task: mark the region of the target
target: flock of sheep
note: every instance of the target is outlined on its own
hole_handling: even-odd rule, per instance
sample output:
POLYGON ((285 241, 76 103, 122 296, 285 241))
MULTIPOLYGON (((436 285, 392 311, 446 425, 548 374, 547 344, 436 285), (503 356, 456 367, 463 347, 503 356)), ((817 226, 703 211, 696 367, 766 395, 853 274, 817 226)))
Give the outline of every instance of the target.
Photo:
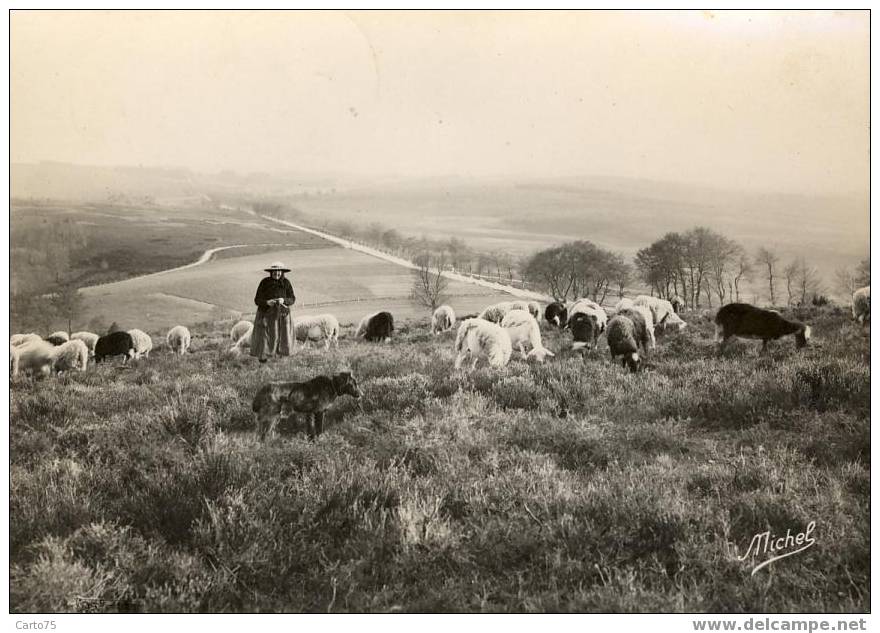
MULTIPOLYGON (((572 331, 574 350, 595 349, 600 335, 605 334, 612 359, 622 357, 623 365, 637 372, 640 363, 639 350, 645 353, 656 346, 655 332, 659 329, 666 331, 681 331, 687 324, 677 315, 673 302, 655 297, 641 295, 633 299, 624 298, 613 308, 611 318, 602 306, 586 297, 567 303, 553 302, 544 309, 544 317, 549 325, 572 331)), ((513 301, 495 304, 486 308, 477 317, 464 320, 459 327, 454 346, 456 353, 455 367, 460 368, 465 358, 472 357, 471 369, 475 368, 481 358, 485 358, 490 366, 503 368, 509 361, 513 350, 517 348, 525 359, 533 358, 540 362, 555 354, 543 346, 538 320, 542 310, 537 302, 513 301)), ((436 310, 432 322, 432 331, 436 332, 453 328, 454 316, 449 306, 442 306, 436 310)))
MULTIPOLYGON (((643 354, 656 347, 656 335, 661 332, 681 332, 687 325, 678 314, 682 302, 676 297, 670 300, 640 294, 636 299, 623 298, 608 312, 596 302, 583 298, 567 303, 552 302, 543 309, 543 316, 549 326, 572 331, 572 350, 595 349, 601 335, 605 335, 612 360, 620 358, 623 366, 634 372, 641 367, 640 350, 643 354)), ((472 357, 472 370, 483 357, 491 367, 504 367, 516 348, 524 358, 542 362, 555 354, 543 345, 540 326, 541 307, 536 301, 508 301, 490 305, 477 315, 466 317, 459 325, 454 344, 456 369, 460 368, 465 358, 472 357)), ((39 334, 15 334, 10 339, 10 364, 13 377, 25 372, 47 375, 57 371, 86 370, 90 357, 98 364, 107 358, 122 357, 124 365, 129 359, 148 357, 153 345, 151 337, 139 329, 113 332, 103 336, 88 332, 55 332, 44 339, 39 334)), ((715 316, 716 338, 722 348, 731 337, 738 336, 763 340, 765 349, 767 342, 793 333, 799 348, 810 339, 810 326, 782 317, 777 311, 736 303, 723 306, 715 316)), ((337 344, 341 325, 333 314, 297 317, 294 322, 295 338, 304 345, 323 342, 325 351, 337 344)), ((394 328, 393 316, 387 311, 365 315, 355 330, 354 336, 369 341, 390 341, 394 328)), ((237 355, 250 346, 253 323, 239 320, 229 333, 233 343, 228 351, 237 355)), ((432 314, 431 332, 435 335, 454 329, 457 315, 449 305, 441 305, 432 314)), ((190 331, 178 324, 166 334, 166 343, 173 354, 186 354, 191 342, 190 331)), ((853 296, 853 317, 862 325, 870 320, 870 286, 857 290, 853 296)))
MULTIPOLYGON (((115 331, 102 336, 86 331, 75 332, 69 335, 63 331, 55 332, 44 339, 39 334, 13 334, 10 339, 10 364, 12 376, 17 376, 23 372, 45 375, 67 371, 86 371, 90 358, 97 364, 108 358, 123 357, 123 365, 130 359, 148 357, 153 348, 152 338, 142 330, 133 329, 128 331, 115 331)), ((183 355, 188 350, 191 340, 190 332, 185 326, 179 325, 170 329, 165 339, 172 353, 183 355)))

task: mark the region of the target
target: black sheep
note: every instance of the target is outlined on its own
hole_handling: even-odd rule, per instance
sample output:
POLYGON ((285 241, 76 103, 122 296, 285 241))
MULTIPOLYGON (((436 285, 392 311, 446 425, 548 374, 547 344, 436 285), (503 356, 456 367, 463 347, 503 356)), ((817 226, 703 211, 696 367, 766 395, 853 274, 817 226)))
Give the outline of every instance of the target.
POLYGON ((597 316, 593 314, 581 313, 576 313, 572 317, 569 323, 569 327, 573 335, 573 342, 572 349, 576 349, 586 348, 593 349, 596 347, 600 330, 597 316))
POLYGON ((367 341, 382 341, 390 339, 394 330, 394 323, 392 314, 386 311, 383 311, 366 318, 366 323, 362 323, 358 329, 360 334, 362 327, 364 336, 367 341))
POLYGON ((729 339, 735 336, 746 338, 759 339, 763 341, 762 351, 766 350, 769 341, 789 335, 794 334, 797 348, 804 347, 810 338, 811 330, 809 326, 797 321, 793 321, 785 318, 778 311, 762 309, 745 303, 732 303, 721 307, 715 317, 716 331, 716 341, 720 343, 719 350, 723 352, 729 339))
POLYGON ((99 363, 106 357, 112 357, 121 355, 125 356, 123 363, 135 356, 135 347, 132 337, 128 332, 122 331, 118 331, 100 337, 95 344, 95 363, 99 363))

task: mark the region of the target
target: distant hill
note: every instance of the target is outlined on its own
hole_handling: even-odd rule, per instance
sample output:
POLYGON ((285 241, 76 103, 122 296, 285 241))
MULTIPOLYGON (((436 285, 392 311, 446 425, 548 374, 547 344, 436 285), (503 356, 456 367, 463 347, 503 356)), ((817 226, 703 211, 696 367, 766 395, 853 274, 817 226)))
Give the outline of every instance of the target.
POLYGON ((322 190, 332 191, 335 183, 330 177, 259 173, 241 174, 234 172, 200 173, 184 168, 163 168, 128 166, 92 166, 46 161, 34 164, 17 163, 11 165, 11 197, 22 199, 46 199, 79 201, 146 202, 179 204, 190 199, 195 203, 205 196, 248 192, 261 195, 322 190))

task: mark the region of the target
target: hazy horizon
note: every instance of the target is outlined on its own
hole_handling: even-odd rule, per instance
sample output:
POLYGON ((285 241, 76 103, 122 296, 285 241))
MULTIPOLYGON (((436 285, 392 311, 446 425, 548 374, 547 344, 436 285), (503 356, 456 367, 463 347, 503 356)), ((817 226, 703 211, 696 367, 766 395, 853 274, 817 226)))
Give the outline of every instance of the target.
POLYGON ((17 163, 61 162, 77 165, 183 168, 202 173, 291 173, 361 178, 624 178, 750 191, 840 195, 864 194, 868 191, 869 14, 863 11, 719 12, 455 12, 346 12, 13 11, 11 19, 11 162, 17 163))

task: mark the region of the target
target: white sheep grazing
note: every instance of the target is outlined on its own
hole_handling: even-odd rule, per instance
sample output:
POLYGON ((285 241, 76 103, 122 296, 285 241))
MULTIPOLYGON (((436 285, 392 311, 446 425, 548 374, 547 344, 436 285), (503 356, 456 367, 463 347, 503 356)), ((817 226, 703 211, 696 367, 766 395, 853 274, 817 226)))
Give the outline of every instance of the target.
POLYGON ((97 334, 85 331, 80 331, 70 335, 71 340, 82 340, 86 345, 89 351, 89 356, 93 358, 94 354, 95 346, 99 337, 97 334))
POLYGON ((625 309, 632 309, 635 305, 633 300, 629 298, 625 297, 620 299, 614 308, 615 313, 625 309))
POLYGON ((10 337, 10 346, 18 346, 34 341, 43 341, 42 337, 38 334, 32 333, 27 334, 15 334, 10 337))
POLYGON ((455 325, 456 317, 454 310, 449 305, 441 305, 433 312, 431 323, 431 332, 435 335, 452 329, 455 325))
POLYGON ((536 320, 540 320, 542 312, 542 308, 540 304, 536 301, 530 301, 527 303, 528 311, 536 320))
POLYGON ((501 322, 506 314, 512 309, 514 309, 514 302, 507 301, 494 304, 487 307, 479 314, 477 318, 497 324, 501 322))
POLYGON ((634 305, 641 305, 650 309, 653 315, 655 326, 665 321, 671 315, 675 315, 675 311, 670 301, 661 298, 645 295, 638 295, 634 301, 634 305))
POLYGON ((183 356, 187 351, 191 342, 191 336, 189 330, 185 326, 177 325, 170 329, 166 336, 166 340, 167 344, 173 353, 183 356))
POLYGON ((253 323, 245 320, 241 320, 232 327, 230 334, 230 338, 232 341, 237 343, 246 334, 249 336, 253 329, 253 323))
POLYGON ((465 320, 459 327, 454 346, 457 356, 455 362, 455 368, 460 369, 463 359, 470 354, 474 359, 470 369, 475 369, 478 360, 482 357, 486 357, 490 366, 499 368, 503 367, 509 362, 512 351, 510 338, 506 330, 497 324, 478 318, 465 320))
POLYGON ((527 310, 515 309, 506 314, 500 326, 507 331, 512 348, 518 348, 524 358, 533 357, 543 363, 546 356, 554 356, 553 352, 543 346, 538 322, 527 310), (524 349, 524 343, 528 343, 532 349, 527 355, 524 349))
POLYGON ((339 322, 333 314, 322 314, 314 316, 305 315, 296 318, 294 323, 295 339, 302 341, 306 344, 310 341, 325 341, 325 350, 329 350, 331 343, 334 343, 338 349, 339 322))
POLYGON ((66 371, 70 370, 85 371, 88 365, 89 353, 88 347, 84 341, 77 339, 73 339, 55 348, 55 353, 54 368, 56 372, 66 371))
POLYGON ((853 299, 852 312, 853 316, 860 324, 864 324, 866 321, 870 321, 870 286, 866 286, 855 291, 853 295, 853 299))
POLYGON ((51 338, 59 339, 63 342, 67 342, 71 339, 66 331, 56 331, 46 337, 46 340, 53 339, 51 338))
POLYGON ((608 319, 607 314, 599 304, 589 299, 578 299, 568 308, 568 317, 569 323, 574 315, 578 313, 582 313, 595 315, 600 333, 604 332, 607 325, 608 319))
POLYGON ((88 364, 88 349, 84 342, 78 340, 68 341, 59 346, 55 346, 48 342, 40 340, 9 348, 13 376, 17 376, 20 372, 25 371, 47 375, 54 371, 59 372, 71 370, 85 371, 88 364))
POLYGON ((134 344, 135 354, 134 358, 149 357, 149 352, 152 350, 153 344, 151 337, 140 329, 133 329, 128 331, 129 334, 132 338, 134 344))

